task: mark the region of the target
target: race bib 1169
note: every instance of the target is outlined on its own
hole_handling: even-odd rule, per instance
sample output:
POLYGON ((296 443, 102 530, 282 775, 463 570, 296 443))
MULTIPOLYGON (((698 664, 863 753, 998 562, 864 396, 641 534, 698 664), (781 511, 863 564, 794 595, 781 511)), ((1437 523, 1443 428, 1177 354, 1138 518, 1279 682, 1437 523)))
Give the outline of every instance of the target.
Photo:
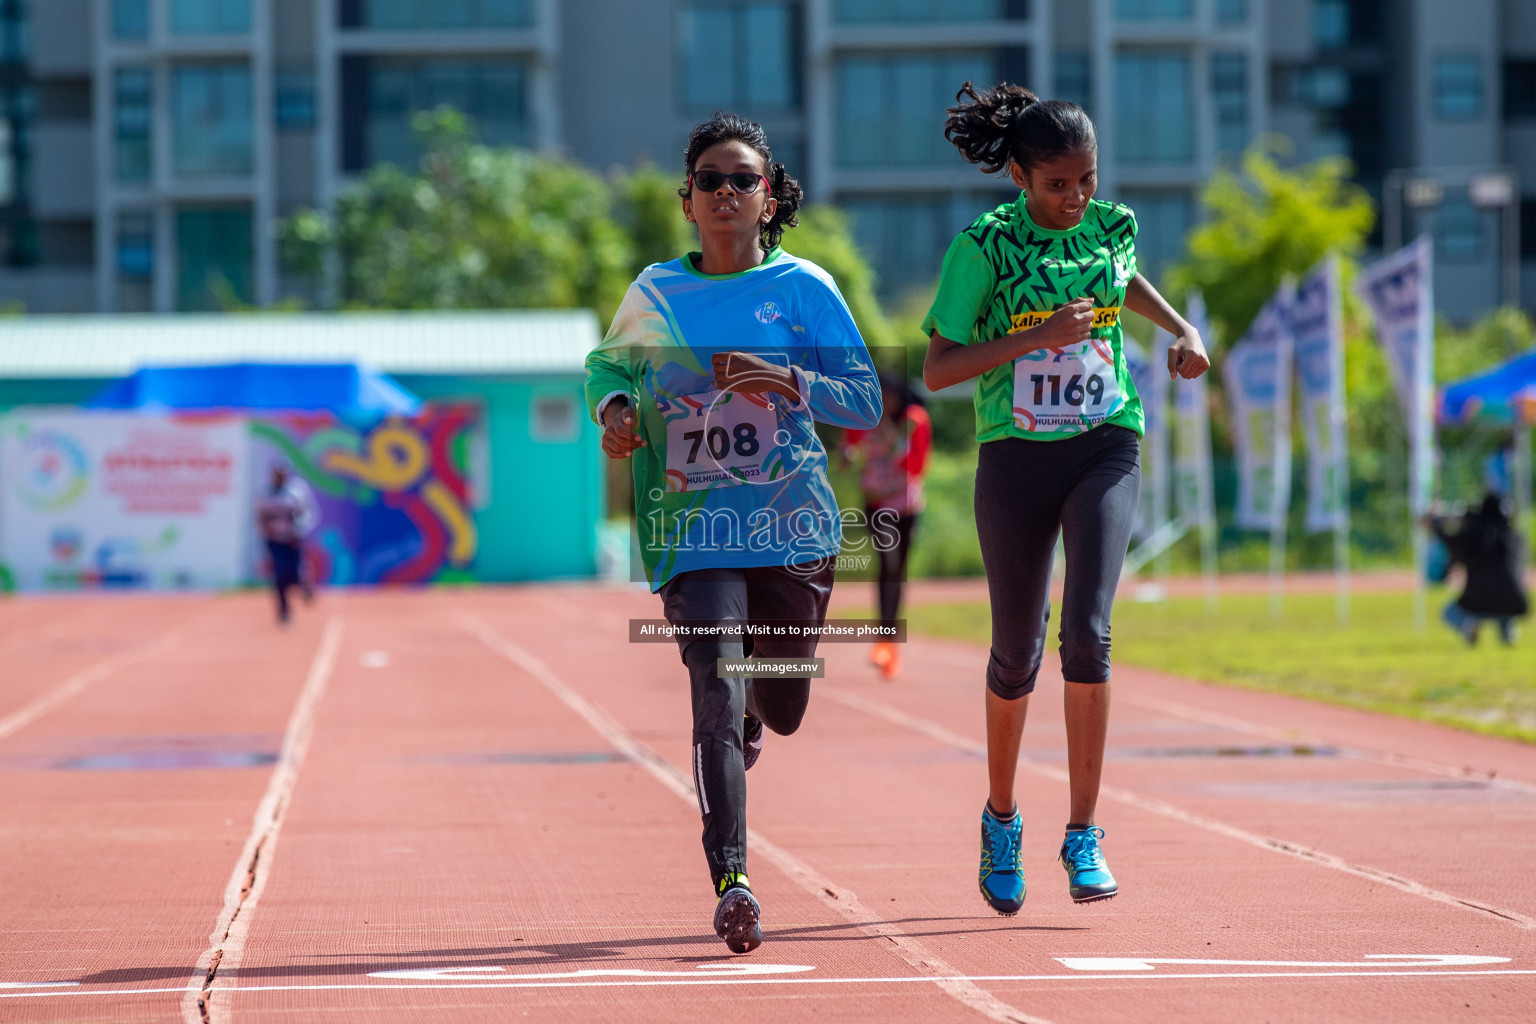
POLYGON ((1103 422, 1123 407, 1125 399, 1119 385, 1111 343, 1107 340, 1092 339, 1082 343, 1057 349, 1045 349, 1029 353, 1015 360, 1013 399, 1014 425, 1025 431, 1045 433, 1070 433, 1088 430, 1103 422))
POLYGON ((714 391, 662 401, 661 409, 666 425, 666 475, 668 492, 697 491, 763 480, 771 461, 779 445, 779 423, 772 395, 714 391))

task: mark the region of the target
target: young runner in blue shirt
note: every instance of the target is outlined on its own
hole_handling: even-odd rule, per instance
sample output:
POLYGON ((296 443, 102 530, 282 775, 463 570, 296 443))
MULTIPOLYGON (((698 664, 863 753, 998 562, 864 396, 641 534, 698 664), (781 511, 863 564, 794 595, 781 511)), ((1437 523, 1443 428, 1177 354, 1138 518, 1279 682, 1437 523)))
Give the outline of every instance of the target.
POLYGON ((826 613, 841 536, 841 516, 826 473, 827 455, 814 429, 817 421, 841 427, 870 428, 881 418, 880 387, 870 359, 836 284, 825 271, 778 248, 783 231, 794 226, 802 189, 772 156, 761 125, 721 112, 694 129, 687 145, 683 212, 698 228, 702 251, 646 268, 627 292, 603 343, 587 358, 587 398, 609 457, 632 460, 638 537, 645 571, 671 625, 696 630, 728 624, 792 626, 799 635, 757 636, 677 635, 681 657, 689 672, 693 712, 693 774, 704 825, 703 842, 717 897, 713 927, 735 953, 748 952, 761 942, 760 907, 746 875, 745 772, 760 754, 765 727, 784 736, 797 730, 810 697, 809 677, 721 676, 718 659, 812 657, 826 613))

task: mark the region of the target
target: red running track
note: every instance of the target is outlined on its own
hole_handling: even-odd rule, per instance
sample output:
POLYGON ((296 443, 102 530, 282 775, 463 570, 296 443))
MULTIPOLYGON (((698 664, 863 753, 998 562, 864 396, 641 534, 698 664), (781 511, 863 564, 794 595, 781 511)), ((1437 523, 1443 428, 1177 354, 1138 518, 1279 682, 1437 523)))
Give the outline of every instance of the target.
POLYGON ((659 615, 657 599, 636 589, 577 586, 326 595, 285 632, 271 625, 264 597, 9 600, 0 604, 0 1021, 630 1021, 1354 1021, 1532 1020, 1536 989, 1536 748, 1419 724, 1120 668, 1100 819, 1122 895, 1104 904, 1072 906, 1055 855, 1066 806, 1059 677, 1049 663, 1032 711, 1020 781, 1029 899, 1016 919, 992 915, 975 890, 977 820, 984 793, 981 735, 983 648, 919 639, 907 646, 905 676, 887 684, 865 665, 863 645, 824 645, 829 671, 797 736, 771 737, 751 779, 752 880, 764 906, 766 943, 749 957, 731 957, 709 928, 712 901, 689 787, 687 681, 672 645, 629 645, 627 620, 659 615))

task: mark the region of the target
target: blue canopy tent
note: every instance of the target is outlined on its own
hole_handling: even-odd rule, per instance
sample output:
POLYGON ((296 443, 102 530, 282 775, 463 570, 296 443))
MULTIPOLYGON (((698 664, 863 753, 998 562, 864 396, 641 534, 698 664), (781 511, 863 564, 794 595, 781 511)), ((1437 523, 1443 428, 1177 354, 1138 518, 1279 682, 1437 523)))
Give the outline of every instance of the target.
POLYGON ((1436 412, 1437 424, 1441 426, 1473 425, 1483 423, 1505 426, 1536 425, 1536 348, 1479 374, 1445 385, 1440 391, 1436 412))
POLYGON ((391 414, 410 415, 419 411, 422 401, 385 374, 352 363, 312 364, 239 363, 235 364, 176 367, 145 367, 105 388, 84 405, 88 408, 150 411, 182 409, 327 410, 346 420, 391 414))
POLYGON ((1503 469, 1509 491, 1514 500, 1517 528, 1525 523, 1532 507, 1532 434, 1536 429, 1536 348, 1479 374, 1445 385, 1437 395, 1436 422, 1439 427, 1464 426, 1512 429, 1514 443, 1503 469))

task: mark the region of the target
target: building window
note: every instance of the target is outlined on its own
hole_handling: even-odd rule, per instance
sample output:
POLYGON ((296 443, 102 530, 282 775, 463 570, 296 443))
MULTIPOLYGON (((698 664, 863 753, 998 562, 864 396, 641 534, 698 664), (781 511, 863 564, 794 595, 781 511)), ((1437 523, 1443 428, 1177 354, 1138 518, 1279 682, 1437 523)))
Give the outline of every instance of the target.
POLYGON ((0 88, 0 207, 24 208, 30 199, 31 129, 36 116, 36 94, 32 87, 25 85, 11 85, 0 88))
POLYGON ((1087 110, 1090 108, 1092 91, 1091 62, 1089 53, 1076 51, 1057 52, 1055 59, 1055 98, 1075 103, 1087 110))
POLYGON ((1342 48, 1350 42, 1350 12, 1347 0, 1316 0, 1313 17, 1314 41, 1319 48, 1328 49, 1342 48))
POLYGON ((285 131, 311 131, 315 125, 315 77, 312 71, 278 70, 274 75, 275 118, 277 129, 285 131))
POLYGON ((370 28, 390 30, 431 29, 444 30, 482 28, 513 29, 531 27, 534 22, 535 0, 339 0, 339 19, 342 28, 370 28))
POLYGON ((991 53, 860 57, 839 59, 836 68, 836 162, 839 167, 942 166, 954 164, 955 151, 943 134, 946 107, 953 105, 956 89, 964 82, 990 83, 998 80, 998 58, 991 53))
POLYGON ((13 266, 29 265, 37 261, 39 240, 37 226, 30 207, 31 128, 36 115, 36 93, 29 84, 11 84, 0 87, 0 259, 13 266))
POLYGON ((1185 253, 1185 237, 1194 224, 1194 204, 1192 196, 1184 191, 1123 189, 1119 198, 1136 214, 1138 228, 1136 247, 1139 271, 1155 284, 1171 265, 1182 259, 1185 253))
POLYGON ((1436 58, 1434 68, 1434 108, 1438 119, 1450 121, 1463 121, 1476 120, 1482 116, 1483 100, 1483 80, 1481 59, 1475 56, 1442 56, 1436 58))
POLYGON ((169 24, 171 32, 180 35, 208 35, 242 33, 251 31, 251 0, 169 0, 169 24))
POLYGON ((1216 117, 1216 139, 1217 151, 1225 153, 1238 153, 1246 147, 1248 138, 1247 58, 1243 53, 1216 53, 1211 58, 1212 91, 1216 117))
POLYGON ((121 68, 115 71, 113 78, 115 149, 114 167, 116 180, 123 183, 143 183, 149 180, 153 168, 150 140, 152 85, 152 74, 148 68, 121 68))
POLYGON ((1520 199, 1519 212, 1519 230, 1520 254, 1522 260, 1536 260, 1536 197, 1524 197, 1520 199))
POLYGON ((533 397, 531 413, 531 434, 534 441, 544 443, 566 443, 577 440, 579 436, 579 422, 575 398, 568 395, 541 395, 533 397))
POLYGON ((1245 24, 1248 20, 1249 14, 1249 7, 1248 0, 1216 0, 1215 15, 1218 25, 1229 26, 1245 24))
POLYGON ((27 17, 27 6, 24 0, 0 0, 0 61, 8 63, 23 63, 27 60, 30 50, 29 23, 27 17))
POLYGON ((1029 17, 1029 0, 833 0, 833 19, 836 23, 849 24, 954 21, 1025 20, 1029 17))
POLYGON ((707 111, 721 106, 757 112, 789 110, 799 107, 798 7, 788 3, 743 3, 729 6, 716 2, 684 6, 680 11, 680 34, 682 103, 685 109, 707 111))
POLYGON ((152 278, 154 266, 154 226, 152 214, 145 212, 122 212, 118 219, 116 254, 117 269, 120 277, 125 279, 144 280, 152 278))
POLYGON ((252 302, 252 224, 250 210, 245 207, 227 208, 198 208, 177 210, 176 216, 177 276, 177 310, 185 312, 229 309, 233 305, 252 302))
POLYGON ((113 37, 120 40, 143 40, 147 38, 149 25, 149 0, 111 0, 111 25, 113 37))
POLYGON ((343 167, 348 172, 360 171, 386 161, 407 168, 416 168, 421 155, 412 126, 413 114, 446 106, 461 112, 472 121, 481 142, 490 145, 529 145, 531 133, 526 65, 516 60, 427 59, 368 57, 346 57, 342 66, 342 101, 343 167))
POLYGON ((1122 20, 1190 20, 1194 14, 1194 0, 1115 0, 1115 15, 1122 20))
POLYGON ((174 67, 171 78, 173 165, 177 177, 202 178, 249 175, 253 166, 253 101, 251 72, 246 64, 185 64, 174 67))
POLYGON ((1315 0, 1313 11, 1313 36, 1316 47, 1323 50, 1349 48, 1356 45, 1373 42, 1381 37, 1382 0, 1315 0))
POLYGON ((1183 54, 1143 51, 1120 52, 1116 58, 1116 123, 1117 157, 1124 164, 1135 166, 1166 165, 1188 163, 1194 159, 1195 141, 1190 59, 1183 54))
POLYGON ((1484 229, 1482 213, 1465 197, 1447 199, 1435 212, 1435 233, 1437 256, 1449 262, 1468 263, 1481 261, 1484 257, 1484 229))
POLYGON ((1536 118, 1536 60, 1505 60, 1504 65, 1504 118, 1511 120, 1523 120, 1536 118))
POLYGON ((861 198, 839 204, 848 215, 855 240, 876 271, 881 292, 890 298, 912 289, 926 287, 935 279, 944 254, 954 235, 950 221, 950 200, 948 196, 929 196, 861 198))

